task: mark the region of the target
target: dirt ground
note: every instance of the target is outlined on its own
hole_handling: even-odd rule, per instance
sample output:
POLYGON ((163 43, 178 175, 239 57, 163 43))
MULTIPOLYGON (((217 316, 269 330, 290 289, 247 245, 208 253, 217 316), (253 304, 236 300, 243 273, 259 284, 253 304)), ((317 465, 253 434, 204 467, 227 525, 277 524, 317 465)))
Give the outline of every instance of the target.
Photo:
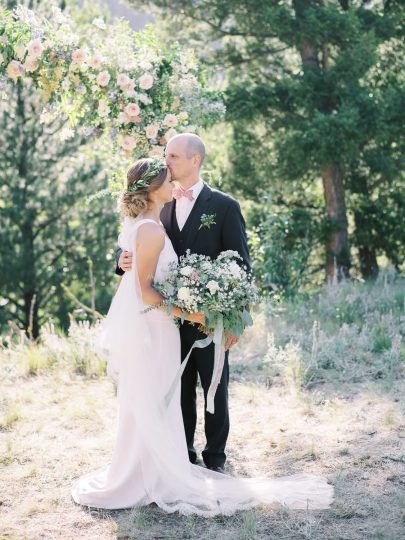
MULTIPOLYGON (((235 361, 231 369, 230 399, 231 431, 227 449, 228 454, 227 473, 236 476, 277 476, 299 472, 323 474, 335 485, 335 502, 330 510, 319 512, 289 511, 281 507, 262 507, 229 517, 205 518, 166 514, 155 506, 125 511, 102 511, 88 510, 74 504, 70 497, 70 487, 77 476, 106 464, 112 451, 116 410, 113 384, 106 378, 87 379, 57 372, 34 377, 10 377, 3 380, 0 398, 0 540, 76 539, 146 539, 252 540, 257 539, 339 539, 343 540, 372 539, 397 540, 405 538, 405 381, 392 382, 389 388, 380 382, 334 386, 320 385, 306 392, 277 383, 268 388, 262 370, 252 362, 245 364, 235 361)), ((197 448, 203 449, 203 425, 199 422, 197 448)))

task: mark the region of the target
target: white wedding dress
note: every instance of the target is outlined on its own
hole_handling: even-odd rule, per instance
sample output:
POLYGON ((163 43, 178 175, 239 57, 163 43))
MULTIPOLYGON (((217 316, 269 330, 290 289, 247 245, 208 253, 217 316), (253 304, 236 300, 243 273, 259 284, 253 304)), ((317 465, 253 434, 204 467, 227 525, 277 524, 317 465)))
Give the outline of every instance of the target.
MULTIPOLYGON (((112 458, 108 467, 81 477, 73 487, 72 495, 77 504, 106 509, 121 509, 155 503, 165 511, 208 516, 228 514, 260 504, 278 502, 293 508, 327 508, 333 500, 333 489, 324 478, 305 474, 273 479, 264 478, 238 479, 189 463, 180 404, 180 387, 176 392, 169 406, 165 405, 164 398, 180 364, 180 336, 172 318, 158 308, 142 313, 147 306, 142 304, 136 270, 136 232, 142 224, 152 220, 126 218, 119 242, 120 246, 133 253, 133 269, 124 275, 103 325, 97 350, 108 360, 108 371, 118 382, 118 399, 119 409, 117 438, 112 458)), ((154 280, 163 280, 171 261, 177 261, 177 256, 167 235, 158 263, 154 280)))

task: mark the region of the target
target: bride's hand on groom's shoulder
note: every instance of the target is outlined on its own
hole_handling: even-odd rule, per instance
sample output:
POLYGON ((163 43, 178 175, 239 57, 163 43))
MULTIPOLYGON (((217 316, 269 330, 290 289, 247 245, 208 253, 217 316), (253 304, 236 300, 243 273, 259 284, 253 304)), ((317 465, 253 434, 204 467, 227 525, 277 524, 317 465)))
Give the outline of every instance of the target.
POLYGON ((119 258, 118 265, 124 272, 127 272, 131 270, 132 266, 132 253, 127 251, 123 251, 120 256, 119 258))

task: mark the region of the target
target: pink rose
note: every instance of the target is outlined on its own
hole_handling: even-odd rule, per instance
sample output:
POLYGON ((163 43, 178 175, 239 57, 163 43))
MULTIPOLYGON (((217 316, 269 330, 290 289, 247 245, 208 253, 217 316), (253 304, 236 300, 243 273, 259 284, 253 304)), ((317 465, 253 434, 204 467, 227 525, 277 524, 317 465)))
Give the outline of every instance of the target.
POLYGON ((18 61, 12 60, 8 65, 6 71, 6 72, 11 79, 15 82, 17 78, 22 76, 24 72, 24 68, 22 64, 18 61))
POLYGON ((38 67, 38 63, 37 58, 29 56, 27 56, 24 66, 27 72, 34 72, 38 67))
POLYGON ((92 56, 89 63, 90 67, 96 70, 100 68, 103 62, 103 61, 102 57, 98 54, 96 54, 92 56))
POLYGON ((146 73, 140 77, 139 80, 139 85, 141 89, 146 90, 150 89, 153 85, 154 80, 152 75, 146 73))
POLYGON ((128 76, 122 73, 117 76, 117 83, 121 88, 129 83, 130 80, 128 76))
POLYGON ((107 86, 110 80, 110 75, 108 71, 101 71, 97 76, 96 81, 99 86, 103 87, 107 86))
POLYGON ((131 118, 131 122, 132 121, 132 117, 136 117, 139 115, 140 111, 138 104, 134 103, 130 103, 124 108, 124 112, 128 115, 127 116, 131 118))
POLYGON ((135 81, 131 79, 128 79, 127 83, 125 84, 121 87, 124 92, 124 93, 128 94, 134 91, 135 81))
POLYGON ((165 134, 164 137, 167 142, 173 137, 177 134, 177 132, 174 128, 170 128, 165 134))
POLYGON ((72 62, 79 65, 83 64, 87 59, 87 54, 85 50, 83 49, 76 49, 72 54, 72 62))
POLYGON ((165 146, 154 146, 150 151, 149 153, 149 157, 151 157, 162 158, 164 155, 165 146))
POLYGON ((163 124, 169 127, 176 127, 178 123, 177 117, 173 114, 167 114, 164 119, 163 122, 163 124))
POLYGON ((127 151, 131 151, 136 147, 137 143, 135 139, 132 136, 128 135, 123 135, 120 139, 119 143, 123 150, 127 151))
POLYGON ((27 46, 28 54, 31 57, 37 59, 41 56, 44 50, 44 47, 41 42, 39 38, 31 41, 27 46))
POLYGON ((157 124, 151 124, 145 127, 145 131, 147 138, 152 139, 156 139, 159 129, 159 125, 157 124))

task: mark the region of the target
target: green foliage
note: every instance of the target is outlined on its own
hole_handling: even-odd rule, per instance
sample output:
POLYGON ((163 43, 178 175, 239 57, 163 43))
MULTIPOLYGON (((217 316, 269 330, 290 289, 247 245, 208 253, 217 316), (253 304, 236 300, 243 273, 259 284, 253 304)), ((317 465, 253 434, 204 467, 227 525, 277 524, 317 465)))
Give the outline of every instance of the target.
POLYGON ((0 104, 0 143, 3 151, 0 156, 1 213, 0 220, 0 239, 2 254, 0 261, 0 277, 2 304, 0 323, 3 327, 10 318, 37 336, 40 325, 51 317, 60 325, 66 328, 68 324, 68 313, 74 308, 62 289, 62 283, 78 291, 83 302, 90 303, 88 258, 94 263, 94 277, 98 285, 96 302, 104 310, 110 296, 105 284, 110 282, 111 264, 118 223, 110 200, 96 200, 89 206, 84 205, 86 197, 105 184, 107 179, 103 159, 108 156, 101 143, 97 145, 83 134, 67 141, 61 140, 64 127, 63 121, 56 119, 47 124, 41 123, 40 118, 43 105, 29 86, 18 84, 13 88, 8 89, 4 100, 0 104))
POLYGON ((341 253, 332 253, 337 260, 348 252, 347 231, 353 249, 350 254, 363 277, 374 277, 378 270, 377 257, 382 254, 398 268, 402 259, 405 242, 403 234, 404 182, 404 143, 403 114, 405 93, 402 61, 404 54, 404 3, 399 1, 383 2, 293 0, 281 2, 203 0, 197 3, 186 0, 152 0, 148 3, 158 8, 159 26, 167 29, 168 20, 176 25, 176 36, 196 43, 209 64, 225 71, 227 120, 233 131, 228 140, 229 167, 223 169, 223 188, 256 201, 271 189, 273 197, 285 199, 286 211, 300 201, 303 183, 311 184, 318 208, 324 207, 329 218, 311 253, 318 258, 318 251, 326 245, 328 253, 333 246, 334 231, 340 230, 341 253), (338 203, 329 192, 329 201, 320 202, 318 187, 326 166, 334 166, 342 175, 334 181, 344 187, 343 198, 338 203), (336 214, 341 215, 336 228, 330 226, 336 214), (210 40, 216 40, 216 47, 206 47, 210 40), (347 224, 351 222, 355 225, 348 230, 347 224), (174 18, 167 18, 168 9, 174 18))
POLYGON ((322 229, 322 219, 320 215, 303 207, 289 208, 277 208, 270 199, 261 206, 259 211, 257 206, 249 217, 249 221, 252 226, 249 236, 253 272, 263 295, 275 296, 278 300, 282 297, 290 298, 314 281, 314 273, 318 272, 322 267, 319 260, 317 265, 314 255, 311 262, 308 257, 314 251, 313 247, 319 239, 322 229))

